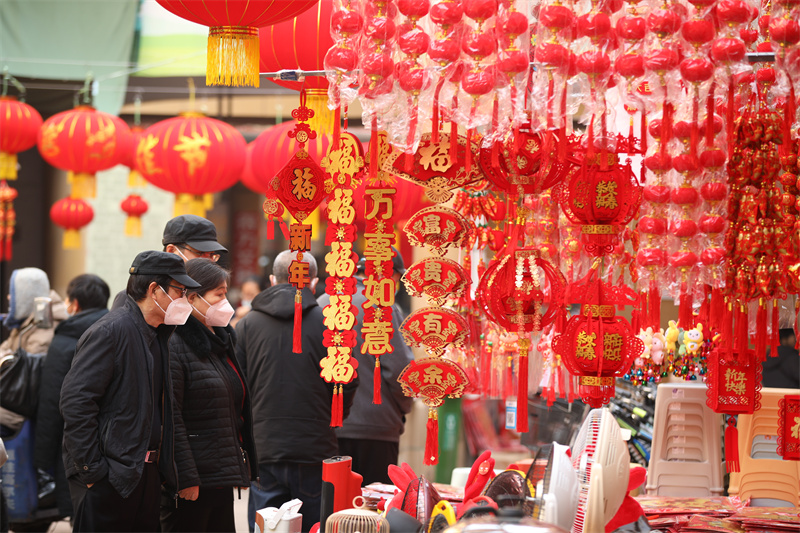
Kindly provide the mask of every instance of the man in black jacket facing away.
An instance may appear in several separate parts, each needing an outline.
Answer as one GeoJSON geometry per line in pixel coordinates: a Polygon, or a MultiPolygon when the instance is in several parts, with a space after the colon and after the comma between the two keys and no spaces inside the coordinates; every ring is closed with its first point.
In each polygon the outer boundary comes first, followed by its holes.
{"type": "Polygon", "coordinates": [[[123,306],[110,312],[87,330],[78,342],[72,365],[63,383],[60,406],[64,422],[63,457],[74,509],[73,531],[159,531],[159,510],[161,475],[177,486],[173,454],[172,394],[167,341],[175,326],[184,323],[192,310],[185,296],[186,288],[199,285],[186,274],[183,260],[177,255],[155,251],[146,251],[137,255],[130,269],[126,300],[123,306]]]}
{"type": "MultiPolygon", "coordinates": [[[[299,512],[303,515],[302,531],[308,531],[320,519],[322,460],[338,455],[337,437],[330,425],[333,388],[320,377],[320,361],[328,355],[322,342],[324,329],[322,309],[312,294],[318,280],[316,261],[310,253],[304,253],[303,260],[309,262],[310,285],[302,289],[302,354],[292,353],[295,287],[289,284],[289,267],[297,253],[285,250],[276,257],[270,278],[271,286],[254,297],[251,311],[238,322],[236,329],[238,340],[236,354],[252,395],[253,431],[259,463],[260,483],[251,484],[248,516],[251,532],[254,528],[255,512],[266,507],[277,507],[289,500],[299,498],[303,503],[299,512]]],[[[344,387],[344,416],[348,413],[358,383],[357,379],[344,387]]]]}
{"type": "Polygon", "coordinates": [[[64,421],[59,411],[59,401],[63,381],[70,368],[78,340],[88,328],[108,313],[107,307],[110,294],[109,286],[99,276],[92,274],[81,274],[70,281],[67,287],[67,297],[65,301],[69,318],[59,324],[56,328],[43,365],[36,421],[34,463],[37,468],[54,474],[56,501],[60,516],[73,516],[69,490],[62,458],[62,442],[64,421]]]}

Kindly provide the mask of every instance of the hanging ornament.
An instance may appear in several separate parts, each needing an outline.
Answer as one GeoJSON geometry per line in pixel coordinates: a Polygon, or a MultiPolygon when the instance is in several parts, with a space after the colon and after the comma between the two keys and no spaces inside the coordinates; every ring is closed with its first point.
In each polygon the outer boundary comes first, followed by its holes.
{"type": "Polygon", "coordinates": [[[779,402],[779,417],[778,428],[777,451],[778,455],[782,456],[784,460],[800,460],[800,395],[785,395],[779,402]]]}
{"type": "Polygon", "coordinates": [[[0,180],[17,180],[17,153],[27,150],[36,145],[37,135],[42,125],[42,118],[36,109],[12,96],[0,95],[0,130],[3,134],[0,138],[0,180]]]}
{"type": "Polygon", "coordinates": [[[149,207],[147,203],[141,196],[134,194],[130,194],[121,202],[120,207],[127,216],[125,226],[125,235],[139,237],[142,235],[141,226],[141,216],[145,214],[149,207]]]}
{"type": "Polygon", "coordinates": [[[429,257],[415,263],[407,269],[402,279],[410,296],[427,298],[429,302],[441,306],[447,298],[457,299],[463,296],[469,286],[470,282],[464,269],[457,263],[449,259],[429,257]]]}
{"type": "Polygon", "coordinates": [[[81,199],[77,198],[67,197],[54,203],[50,210],[50,217],[53,222],[65,229],[63,240],[63,249],[80,249],[81,243],[79,230],[91,222],[94,216],[94,212],[90,204],[81,199]]]}
{"type": "Polygon", "coordinates": [[[450,247],[461,247],[467,242],[474,231],[472,224],[458,212],[449,208],[437,206],[433,206],[420,210],[408,220],[404,229],[410,243],[415,246],[422,246],[442,257],[450,247]]]}
{"type": "Polygon", "coordinates": [[[16,217],[16,213],[14,209],[13,202],[18,196],[18,191],[8,185],[7,180],[0,180],[0,261],[4,260],[9,261],[13,258],[13,237],[15,233],[16,217]]]}
{"type": "Polygon", "coordinates": [[[447,308],[435,307],[429,307],[412,311],[401,325],[401,329],[404,340],[409,346],[425,348],[430,355],[440,357],[446,349],[453,347],[462,348],[469,331],[468,325],[461,315],[447,308]]]}
{"type": "Polygon", "coordinates": [[[358,93],[357,89],[350,88],[358,78],[357,72],[359,43],[363,26],[363,17],[359,9],[359,1],[349,0],[334,0],[330,23],[330,30],[333,41],[325,56],[324,63],[329,83],[328,94],[329,106],[334,109],[335,116],[334,120],[333,141],[334,146],[338,146],[339,138],[340,119],[343,109],[346,122],[348,105],[354,100],[358,93]]]}

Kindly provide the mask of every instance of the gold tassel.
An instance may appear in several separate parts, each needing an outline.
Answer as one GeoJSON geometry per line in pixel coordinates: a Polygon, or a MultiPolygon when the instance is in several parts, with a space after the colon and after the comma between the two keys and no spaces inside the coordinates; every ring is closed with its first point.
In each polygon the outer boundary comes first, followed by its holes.
{"type": "Polygon", "coordinates": [[[334,125],[335,110],[328,109],[328,96],[327,89],[321,88],[306,89],[306,105],[314,111],[314,115],[308,122],[311,128],[320,135],[333,135],[334,125]]]}
{"type": "Polygon", "coordinates": [[[142,188],[147,186],[147,182],[136,169],[130,169],[128,177],[128,188],[142,188]]]}
{"type": "Polygon", "coordinates": [[[62,243],[63,249],[70,250],[79,249],[81,246],[81,239],[79,230],[75,229],[68,229],[65,230],[62,243]]]}
{"type": "Polygon", "coordinates": [[[142,233],[141,218],[137,216],[129,216],[126,218],[125,229],[124,231],[126,236],[137,237],[141,237],[142,233]]]}
{"type": "Polygon", "coordinates": [[[0,152],[0,180],[17,180],[17,157],[16,153],[0,152]]]}
{"type": "Polygon", "coordinates": [[[207,68],[206,81],[207,85],[244,86],[259,87],[259,66],[260,52],[258,28],[243,26],[218,26],[209,28],[209,33],[207,49],[207,68]]]}
{"type": "Polygon", "coordinates": [[[194,195],[187,193],[176,194],[174,206],[174,216],[177,216],[191,214],[203,217],[206,217],[206,207],[209,203],[207,197],[213,195],[194,195]]]}
{"type": "Polygon", "coordinates": [[[96,180],[94,174],[82,173],[76,173],[68,170],[67,177],[67,182],[71,187],[71,192],[70,197],[78,199],[91,198],[95,198],[96,194],[96,180]]]}

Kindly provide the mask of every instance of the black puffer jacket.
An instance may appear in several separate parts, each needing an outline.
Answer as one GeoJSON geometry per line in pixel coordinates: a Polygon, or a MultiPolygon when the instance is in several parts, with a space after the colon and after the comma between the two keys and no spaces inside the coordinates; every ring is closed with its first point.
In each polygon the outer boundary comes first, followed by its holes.
{"type": "Polygon", "coordinates": [[[65,516],[71,516],[72,505],[61,456],[64,421],[59,410],[59,403],[62,385],[65,377],[71,366],[78,340],[91,325],[108,313],[107,308],[82,311],[60,323],[56,328],[43,365],[37,410],[34,459],[35,467],[55,472],[58,507],[61,514],[65,516]]]}
{"type": "MultiPolygon", "coordinates": [[[[236,328],[238,339],[236,350],[238,360],[245,373],[253,397],[254,434],[259,460],[262,464],[285,461],[300,463],[316,463],[338,454],[338,444],[334,430],[330,427],[333,386],[326,383],[320,376],[319,362],[328,354],[322,343],[324,328],[322,311],[309,288],[302,289],[302,354],[293,354],[292,349],[295,287],[288,284],[279,284],[266,289],[254,298],[251,311],[240,320],[236,328]]],[[[344,387],[343,405],[345,418],[349,412],[358,382],[357,378],[344,387]]]]}
{"type": "Polygon", "coordinates": [[[228,363],[228,357],[241,378],[239,387],[244,386],[245,377],[236,362],[234,351],[235,333],[232,328],[214,328],[214,334],[194,317],[190,317],[185,325],[177,327],[169,342],[171,374],[175,399],[175,458],[178,471],[179,487],[186,488],[194,486],[211,487],[249,487],[251,476],[254,480],[257,475],[257,462],[253,443],[250,398],[246,388],[243,404],[235,405],[233,387],[237,386],[228,363]],[[239,412],[242,417],[241,442],[237,426],[239,412]]]}

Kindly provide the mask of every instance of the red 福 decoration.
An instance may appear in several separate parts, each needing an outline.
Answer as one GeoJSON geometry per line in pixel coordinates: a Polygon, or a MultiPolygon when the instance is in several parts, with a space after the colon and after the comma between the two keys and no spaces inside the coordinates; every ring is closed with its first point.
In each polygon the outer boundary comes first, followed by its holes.
{"type": "Polygon", "coordinates": [[[79,230],[91,222],[94,216],[94,212],[91,206],[83,200],[78,198],[67,197],[58,201],[51,207],[50,214],[51,220],[56,224],[64,228],[63,249],[78,249],[81,245],[80,235],[79,230]]]}
{"type": "Polygon", "coordinates": [[[71,197],[76,198],[95,198],[95,173],[115,166],[123,160],[130,133],[128,126],[118,117],[99,111],[88,105],[82,105],[73,109],[56,114],[46,120],[40,129],[37,142],[42,157],[53,166],[68,171],[67,179],[71,187],[71,197]]]}
{"type": "Polygon", "coordinates": [[[147,128],[143,133],[137,149],[136,167],[146,180],[159,188],[176,194],[175,214],[194,214],[205,217],[206,210],[212,207],[212,194],[233,186],[240,178],[244,163],[246,143],[242,134],[228,124],[195,112],[187,112],[175,117],[158,122],[147,128]]]}
{"type": "Polygon", "coordinates": [[[777,452],[785,460],[800,460],[800,395],[787,395],[779,401],[779,414],[777,446],[777,452]]]}
{"type": "Polygon", "coordinates": [[[0,137],[0,180],[17,180],[17,153],[30,149],[36,144],[37,136],[42,125],[42,117],[33,107],[10,96],[0,96],[0,129],[3,133],[0,137]]]}
{"type": "Polygon", "coordinates": [[[172,13],[189,21],[209,27],[206,81],[207,85],[259,86],[259,35],[258,28],[271,25],[292,18],[313,6],[318,0],[249,0],[245,2],[236,0],[157,0],[159,4],[172,13]]]}
{"type": "Polygon", "coordinates": [[[426,426],[426,439],[424,464],[431,465],[438,463],[438,417],[436,408],[442,405],[446,398],[460,398],[468,382],[467,377],[463,370],[457,363],[441,358],[424,358],[409,363],[401,373],[398,379],[406,396],[420,398],[429,407],[428,420],[426,426]]]}
{"type": "Polygon", "coordinates": [[[130,194],[121,202],[120,206],[122,210],[127,216],[125,226],[125,235],[140,237],[142,233],[141,230],[141,216],[145,214],[149,207],[146,201],[140,195],[130,194]]]}

